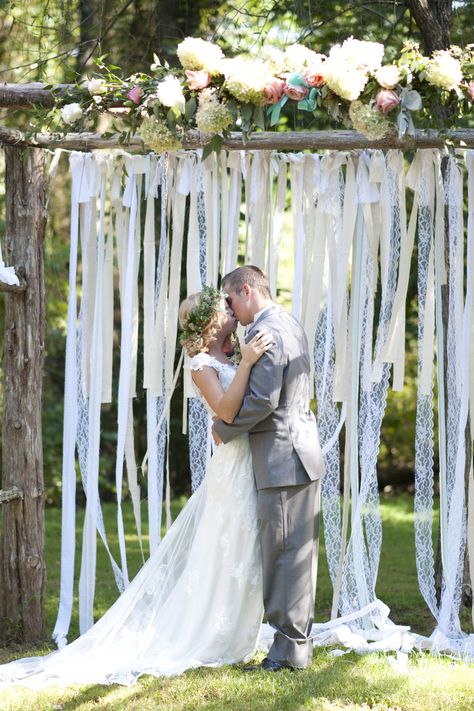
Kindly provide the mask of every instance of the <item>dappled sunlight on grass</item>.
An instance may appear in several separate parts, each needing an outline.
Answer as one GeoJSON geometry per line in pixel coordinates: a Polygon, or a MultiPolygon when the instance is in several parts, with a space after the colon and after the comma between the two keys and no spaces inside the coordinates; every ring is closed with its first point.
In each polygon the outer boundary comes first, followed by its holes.
{"type": "MultiPolygon", "coordinates": [[[[117,686],[105,687],[95,686],[48,690],[37,694],[20,688],[0,693],[0,708],[15,711],[118,709],[135,709],[139,711],[264,711],[334,711],[393,710],[420,711],[473,711],[474,666],[421,654],[410,655],[407,673],[400,674],[390,667],[386,655],[376,654],[361,657],[351,653],[335,658],[326,647],[315,651],[312,666],[303,672],[284,671],[278,674],[246,674],[238,667],[192,670],[179,677],[167,679],[143,677],[131,688],[117,686]]],[[[377,594],[391,608],[393,621],[411,625],[415,631],[429,635],[435,624],[418,590],[415,561],[413,522],[413,495],[405,495],[382,499],[383,539],[377,594]]],[[[53,627],[58,605],[60,538],[60,512],[49,508],[46,513],[48,536],[46,614],[48,636],[53,627]]],[[[106,611],[118,595],[108,556],[99,543],[95,612],[95,620],[106,611]]],[[[329,618],[332,595],[322,535],[321,541],[315,619],[320,622],[329,618]]],[[[141,558],[131,507],[124,502],[124,514],[130,576],[140,568],[141,558]]],[[[51,649],[47,644],[34,649],[23,646],[0,650],[0,661],[47,652],[51,649]]],[[[105,524],[110,544],[117,548],[115,506],[107,503],[104,507],[105,524]]],[[[78,515],[76,570],[78,575],[80,565],[81,523],[83,515],[78,515]]],[[[78,628],[76,596],[70,639],[77,635],[78,628]]],[[[186,499],[172,503],[174,518],[186,499]]],[[[147,527],[145,513],[143,519],[143,539],[146,553],[147,527]]]]}
{"type": "Polygon", "coordinates": [[[315,652],[311,667],[303,672],[284,671],[278,674],[245,674],[240,667],[192,670],[181,676],[169,679],[141,678],[134,687],[76,687],[63,690],[49,690],[38,694],[17,690],[5,693],[0,700],[9,705],[2,708],[42,711],[59,705],[63,709],[116,709],[121,708],[160,711],[221,711],[226,708],[235,711],[297,711],[307,709],[332,711],[354,709],[403,709],[407,711],[446,710],[472,710],[474,673],[474,667],[421,655],[412,655],[406,674],[400,674],[392,670],[385,656],[376,654],[360,657],[352,653],[338,658],[332,657],[328,649],[320,649],[315,652]]]}

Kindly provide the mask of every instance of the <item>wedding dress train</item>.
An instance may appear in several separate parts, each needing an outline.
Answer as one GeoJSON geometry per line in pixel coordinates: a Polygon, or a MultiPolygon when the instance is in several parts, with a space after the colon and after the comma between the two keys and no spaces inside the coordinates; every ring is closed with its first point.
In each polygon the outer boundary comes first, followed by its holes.
{"type": "MultiPolygon", "coordinates": [[[[256,649],[263,612],[261,581],[261,563],[257,531],[256,496],[248,437],[240,437],[216,448],[204,481],[187,503],[156,550],[117,601],[93,627],[69,645],[44,657],[25,658],[0,666],[0,688],[16,684],[41,689],[48,685],[134,683],[140,675],[172,676],[194,667],[230,664],[251,658],[256,649]]],[[[205,353],[191,360],[191,368],[198,369],[204,365],[214,367],[224,388],[228,387],[235,372],[233,366],[220,363],[205,353]]]]}

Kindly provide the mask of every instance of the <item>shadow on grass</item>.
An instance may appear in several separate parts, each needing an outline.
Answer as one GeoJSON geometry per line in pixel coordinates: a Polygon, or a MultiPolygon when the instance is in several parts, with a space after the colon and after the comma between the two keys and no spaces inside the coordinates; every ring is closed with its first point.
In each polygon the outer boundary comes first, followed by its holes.
{"type": "Polygon", "coordinates": [[[62,701],[61,706],[64,711],[74,711],[89,703],[102,708],[153,709],[160,711],[171,709],[178,711],[216,711],[228,708],[237,711],[293,711],[297,709],[321,708],[321,702],[335,703],[335,708],[351,704],[372,706],[390,704],[406,692],[407,681],[389,670],[384,659],[378,659],[384,673],[382,679],[371,680],[363,659],[354,655],[336,659],[329,657],[326,651],[318,650],[309,669],[297,672],[286,670],[277,674],[260,671],[251,674],[243,672],[242,667],[226,667],[218,669],[200,668],[170,679],[144,677],[132,688],[114,686],[105,688],[98,686],[84,688],[68,700],[62,701]]]}

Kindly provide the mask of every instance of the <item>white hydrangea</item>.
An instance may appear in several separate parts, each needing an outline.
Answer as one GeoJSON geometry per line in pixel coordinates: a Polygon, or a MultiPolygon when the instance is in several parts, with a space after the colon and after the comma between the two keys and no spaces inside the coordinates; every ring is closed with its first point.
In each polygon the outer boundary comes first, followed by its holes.
{"type": "Polygon", "coordinates": [[[173,108],[176,107],[182,112],[184,112],[185,100],[181,84],[178,78],[171,76],[167,76],[164,80],[158,83],[156,91],[156,95],[161,104],[167,107],[173,108]]]}
{"type": "Polygon", "coordinates": [[[222,68],[225,79],[225,86],[229,93],[239,100],[248,103],[259,104],[264,103],[263,88],[275,78],[266,62],[255,60],[249,60],[241,58],[235,58],[222,60],[222,68]]]}
{"type": "Polygon", "coordinates": [[[287,70],[293,72],[302,72],[309,66],[317,64],[321,61],[324,56],[319,54],[308,48],[300,44],[289,45],[285,50],[284,55],[284,62],[287,70]]]}
{"type": "Polygon", "coordinates": [[[433,58],[429,60],[426,70],[426,78],[429,83],[449,91],[457,88],[463,79],[462,70],[459,60],[453,57],[448,50],[441,50],[433,53],[433,58]]]}
{"type": "Polygon", "coordinates": [[[222,50],[216,44],[197,38],[187,37],[177,46],[177,55],[184,69],[195,70],[193,71],[204,70],[212,75],[218,75],[222,73],[220,66],[221,61],[224,57],[222,50]]]}
{"type": "Polygon", "coordinates": [[[87,81],[87,88],[89,92],[92,96],[101,94],[105,93],[107,88],[105,80],[98,78],[93,78],[87,81]]]}
{"type": "Polygon", "coordinates": [[[71,125],[81,118],[83,113],[82,109],[79,103],[71,103],[62,107],[60,112],[62,120],[67,124],[71,125]]]}
{"type": "Polygon", "coordinates": [[[171,132],[167,125],[162,121],[153,116],[149,117],[144,118],[138,132],[143,141],[157,154],[169,151],[179,150],[182,146],[180,139],[175,134],[171,132]]]}
{"type": "Polygon", "coordinates": [[[390,125],[385,115],[374,106],[364,104],[360,101],[353,101],[349,108],[349,114],[354,128],[358,131],[362,133],[371,140],[380,140],[390,131],[390,125]]]}
{"type": "Polygon", "coordinates": [[[230,112],[223,103],[219,102],[214,89],[203,89],[199,95],[199,105],[195,117],[196,125],[199,131],[212,134],[219,133],[229,128],[232,124],[233,119],[230,112]]]}
{"type": "Polygon", "coordinates": [[[341,63],[345,63],[356,69],[367,72],[373,73],[381,67],[384,52],[384,48],[383,44],[367,41],[358,40],[351,37],[344,41],[342,45],[336,45],[331,48],[329,57],[341,63]]]}
{"type": "Polygon", "coordinates": [[[267,53],[267,63],[270,70],[274,75],[278,76],[286,71],[285,56],[284,52],[276,48],[271,48],[267,53]]]}
{"type": "Polygon", "coordinates": [[[324,64],[324,76],[327,86],[336,94],[342,98],[349,101],[353,101],[357,99],[363,91],[368,80],[367,73],[363,70],[352,67],[344,62],[343,63],[331,56],[324,64]]]}
{"type": "Polygon", "coordinates": [[[386,65],[381,67],[376,71],[375,76],[376,80],[381,87],[388,89],[393,89],[400,81],[402,77],[399,68],[395,65],[386,65]]]}

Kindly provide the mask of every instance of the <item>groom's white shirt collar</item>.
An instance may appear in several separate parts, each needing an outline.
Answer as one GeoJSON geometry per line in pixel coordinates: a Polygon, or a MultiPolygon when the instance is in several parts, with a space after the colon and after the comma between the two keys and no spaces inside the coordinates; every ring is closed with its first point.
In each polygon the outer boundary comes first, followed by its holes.
{"type": "MultiPolygon", "coordinates": [[[[273,309],[278,306],[278,305],[273,302],[271,304],[265,307],[256,313],[252,322],[248,324],[245,330],[245,334],[247,335],[253,327],[256,322],[263,314],[272,309],[273,309]]],[[[282,309],[281,305],[279,308],[282,309]]]]}

